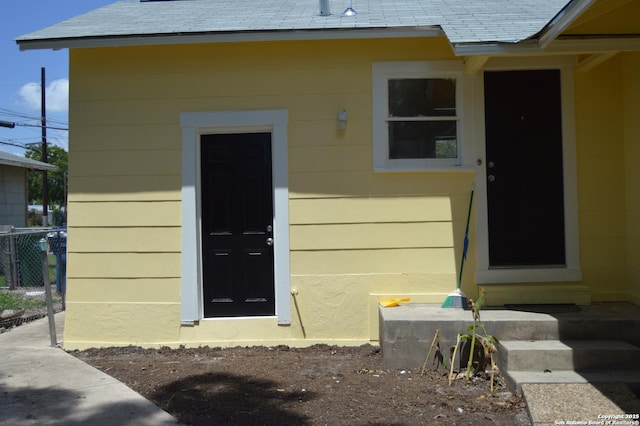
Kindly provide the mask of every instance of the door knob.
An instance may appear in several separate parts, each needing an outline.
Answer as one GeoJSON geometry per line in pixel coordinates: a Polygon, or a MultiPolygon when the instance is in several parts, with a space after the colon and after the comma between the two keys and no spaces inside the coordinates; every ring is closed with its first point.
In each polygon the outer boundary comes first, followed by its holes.
{"type": "Polygon", "coordinates": [[[487,175],[489,176],[487,178],[489,182],[494,182],[495,180],[495,176],[493,175],[487,175]]]}
{"type": "Polygon", "coordinates": [[[268,246],[272,246],[274,242],[273,239],[274,238],[269,237],[268,239],[267,237],[266,243],[268,246]]]}
{"type": "Polygon", "coordinates": [[[272,225],[267,225],[266,230],[267,232],[271,232],[273,228],[272,229],[272,225]]]}

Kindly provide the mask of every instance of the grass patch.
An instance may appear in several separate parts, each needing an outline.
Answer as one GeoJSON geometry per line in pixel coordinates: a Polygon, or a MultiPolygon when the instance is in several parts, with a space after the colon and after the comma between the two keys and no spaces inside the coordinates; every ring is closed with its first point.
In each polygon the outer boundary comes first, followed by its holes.
{"type": "Polygon", "coordinates": [[[0,292],[0,312],[10,309],[13,310],[31,310],[40,308],[47,305],[44,299],[25,296],[4,292],[0,292]]]}

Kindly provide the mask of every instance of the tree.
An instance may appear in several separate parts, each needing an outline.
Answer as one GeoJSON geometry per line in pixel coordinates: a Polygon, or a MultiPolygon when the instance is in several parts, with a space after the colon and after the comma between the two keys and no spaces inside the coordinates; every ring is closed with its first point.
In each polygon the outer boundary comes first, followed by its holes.
{"type": "MultiPolygon", "coordinates": [[[[68,154],[64,149],[54,145],[47,145],[47,151],[48,163],[54,165],[58,168],[56,172],[48,172],[48,196],[50,206],[62,207],[65,200],[65,192],[66,188],[65,181],[68,169],[68,154]]],[[[42,204],[42,171],[30,171],[28,174],[28,193],[30,204],[42,204]]],[[[26,157],[34,160],[41,161],[42,156],[41,151],[39,146],[35,147],[30,147],[25,154],[26,157]]]]}

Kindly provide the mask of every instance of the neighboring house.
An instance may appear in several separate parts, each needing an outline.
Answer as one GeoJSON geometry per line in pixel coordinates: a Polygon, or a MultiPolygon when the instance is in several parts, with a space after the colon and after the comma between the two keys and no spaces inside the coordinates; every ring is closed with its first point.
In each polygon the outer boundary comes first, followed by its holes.
{"type": "Polygon", "coordinates": [[[8,153],[0,151],[0,226],[4,225],[8,225],[19,228],[27,226],[28,187],[27,174],[27,170],[48,171],[56,171],[57,167],[53,165],[8,153]]]}
{"type": "Polygon", "coordinates": [[[70,108],[68,292],[64,342],[67,349],[129,344],[144,345],[356,344],[378,340],[378,300],[407,295],[414,302],[441,303],[456,285],[470,193],[475,181],[470,250],[463,276],[463,291],[474,298],[483,287],[489,304],[630,301],[640,305],[640,118],[640,1],[614,0],[436,0],[354,1],[355,16],[341,16],[347,2],[329,0],[330,16],[321,16],[318,0],[181,1],[120,2],[16,39],[22,50],[70,48],[70,108]]]}

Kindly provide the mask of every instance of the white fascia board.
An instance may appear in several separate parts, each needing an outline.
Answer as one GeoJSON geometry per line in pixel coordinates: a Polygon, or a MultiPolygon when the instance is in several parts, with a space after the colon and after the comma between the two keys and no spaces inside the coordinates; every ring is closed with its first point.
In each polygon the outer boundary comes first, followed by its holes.
{"type": "Polygon", "coordinates": [[[121,36],[80,37],[74,38],[39,39],[32,40],[26,39],[17,39],[16,41],[21,51],[45,49],[59,50],[69,48],[110,47],[174,44],[230,42],[277,41],[302,40],[366,39],[371,38],[397,38],[430,37],[444,36],[444,32],[438,27],[430,26],[428,27],[390,27],[358,29],[315,30],[252,31],[244,31],[220,33],[194,34],[160,34],[121,36]]]}
{"type": "Polygon", "coordinates": [[[547,47],[563,32],[586,10],[596,1],[594,0],[576,0],[569,3],[566,8],[553,18],[547,26],[543,29],[538,38],[538,44],[542,50],[547,47]]]}
{"type": "Polygon", "coordinates": [[[555,55],[572,55],[577,54],[600,53],[614,51],[620,52],[629,51],[640,51],[640,37],[637,36],[623,37],[591,38],[565,38],[556,40],[550,45],[546,49],[542,49],[535,41],[531,41],[514,44],[496,43],[470,43],[452,45],[456,56],[516,56],[555,55]]]}

